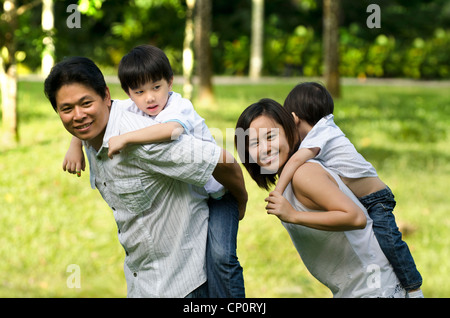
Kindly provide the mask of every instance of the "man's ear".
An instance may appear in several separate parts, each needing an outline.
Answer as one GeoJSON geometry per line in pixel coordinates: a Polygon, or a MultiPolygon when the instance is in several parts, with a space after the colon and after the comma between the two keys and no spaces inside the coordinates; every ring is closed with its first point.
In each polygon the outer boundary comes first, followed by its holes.
{"type": "Polygon", "coordinates": [[[106,86],[105,93],[105,100],[108,101],[108,104],[111,105],[111,98],[110,91],[108,86],[106,86]]]}
{"type": "Polygon", "coordinates": [[[295,124],[298,125],[300,122],[300,120],[297,115],[293,112],[291,113],[294,119],[295,124]]]}

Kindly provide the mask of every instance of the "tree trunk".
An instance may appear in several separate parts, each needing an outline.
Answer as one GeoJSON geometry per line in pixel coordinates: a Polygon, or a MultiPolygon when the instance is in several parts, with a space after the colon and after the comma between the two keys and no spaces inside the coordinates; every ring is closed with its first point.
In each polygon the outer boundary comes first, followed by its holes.
{"type": "Polygon", "coordinates": [[[187,8],[186,13],[186,17],[185,34],[183,48],[183,75],[184,79],[183,90],[183,97],[190,99],[192,98],[193,89],[192,78],[194,63],[193,40],[194,42],[194,31],[193,14],[195,6],[195,0],[186,0],[187,8]]]}
{"type": "Polygon", "coordinates": [[[50,72],[54,64],[54,55],[55,49],[53,41],[54,16],[53,7],[53,0],[43,0],[42,13],[42,19],[41,23],[42,25],[42,29],[46,36],[43,40],[45,47],[43,53],[41,64],[41,71],[42,75],[47,76],[50,72]]]}
{"type": "Polygon", "coordinates": [[[262,68],[263,64],[263,40],[264,18],[264,0],[252,0],[252,30],[251,49],[251,53],[249,75],[251,79],[257,79],[261,77],[262,68]]]}
{"type": "Polygon", "coordinates": [[[17,108],[17,74],[15,56],[16,48],[14,38],[14,33],[17,27],[17,22],[16,5],[15,0],[5,0],[4,5],[4,13],[3,17],[8,26],[5,33],[3,51],[5,50],[7,54],[1,56],[0,69],[0,86],[2,94],[2,144],[9,146],[15,146],[19,139],[18,131],[17,108]]]}
{"type": "Polygon", "coordinates": [[[340,97],[340,87],[339,64],[339,20],[340,0],[323,0],[323,37],[324,71],[324,77],[327,88],[332,96],[336,98],[340,97]]]}
{"type": "Polygon", "coordinates": [[[210,41],[211,23],[211,13],[212,5],[211,0],[196,0],[195,35],[195,51],[197,67],[197,72],[199,80],[199,103],[208,106],[212,106],[214,103],[214,95],[212,81],[212,65],[210,41]]]}

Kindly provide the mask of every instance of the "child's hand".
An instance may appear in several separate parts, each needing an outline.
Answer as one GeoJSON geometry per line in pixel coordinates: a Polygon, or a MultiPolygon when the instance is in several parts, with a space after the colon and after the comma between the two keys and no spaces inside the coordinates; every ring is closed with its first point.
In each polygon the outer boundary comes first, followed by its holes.
{"type": "Polygon", "coordinates": [[[108,152],[108,157],[113,160],[113,156],[120,153],[121,150],[126,147],[127,143],[124,137],[124,135],[117,135],[119,136],[114,136],[110,138],[108,143],[109,147],[108,152]]]}
{"type": "Polygon", "coordinates": [[[268,214],[276,215],[279,219],[285,222],[294,223],[293,217],[295,216],[295,211],[292,206],[287,199],[283,197],[280,193],[276,191],[272,191],[269,195],[265,200],[268,203],[265,208],[266,208],[268,214]]]}
{"type": "Polygon", "coordinates": [[[85,171],[85,166],[86,166],[83,152],[80,148],[79,150],[69,149],[63,161],[63,170],[68,172],[72,174],[76,173],[79,178],[81,175],[81,171],[85,171]]]}

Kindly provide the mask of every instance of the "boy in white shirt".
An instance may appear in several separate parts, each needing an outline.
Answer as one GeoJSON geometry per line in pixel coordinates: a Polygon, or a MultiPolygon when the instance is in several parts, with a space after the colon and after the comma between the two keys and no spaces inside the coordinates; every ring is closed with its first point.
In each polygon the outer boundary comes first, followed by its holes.
{"type": "MultiPolygon", "coordinates": [[[[215,143],[213,138],[203,119],[197,113],[189,100],[182,98],[180,94],[172,92],[173,74],[168,58],[161,49],[149,45],[141,45],[133,49],[126,55],[122,59],[119,66],[119,78],[123,89],[130,98],[130,103],[125,103],[126,110],[143,116],[149,116],[161,124],[158,124],[110,138],[108,155],[111,159],[128,145],[165,142],[177,139],[180,134],[184,133],[192,135],[196,138],[215,143]]],[[[209,297],[214,298],[218,297],[235,298],[245,297],[245,293],[242,270],[236,254],[238,223],[244,216],[247,198],[245,193],[235,193],[229,192],[219,183],[212,176],[204,187],[209,196],[208,205],[210,210],[206,253],[207,277],[209,297]]],[[[84,158],[80,144],[74,139],[71,144],[62,167],[72,172],[76,166],[76,172],[80,176],[80,169],[84,164],[84,158]]]]}
{"type": "Polygon", "coordinates": [[[403,241],[392,213],[396,203],[391,190],[379,178],[374,167],[359,154],[345,135],[333,121],[334,103],[330,94],[322,85],[312,82],[298,84],[288,95],[283,106],[293,115],[301,140],[300,148],[285,165],[274,190],[267,200],[273,203],[274,198],[280,197],[289,183],[298,167],[310,159],[314,158],[321,161],[328,168],[339,175],[343,181],[358,198],[367,210],[369,215],[373,221],[373,229],[381,248],[393,267],[396,274],[410,297],[423,297],[420,287],[422,283],[421,275],[417,270],[407,244],[403,241]]]}

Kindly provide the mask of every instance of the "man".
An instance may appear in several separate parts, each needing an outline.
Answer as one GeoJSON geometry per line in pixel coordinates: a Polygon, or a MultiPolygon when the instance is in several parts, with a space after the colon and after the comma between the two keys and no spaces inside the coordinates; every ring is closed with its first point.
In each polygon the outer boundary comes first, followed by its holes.
{"type": "Polygon", "coordinates": [[[66,130],[83,141],[90,164],[91,180],[113,211],[118,228],[119,239],[126,252],[124,268],[129,297],[197,297],[206,296],[205,254],[208,219],[207,195],[203,187],[212,174],[225,188],[242,191],[246,203],[247,197],[241,169],[230,154],[213,144],[185,135],[173,142],[145,145],[136,145],[125,148],[112,159],[108,158],[108,138],[154,124],[153,120],[124,110],[123,102],[111,100],[109,91],[101,72],[93,62],[86,58],[74,57],[55,65],[45,82],[45,92],[53,107],[59,115],[66,130]]]}

